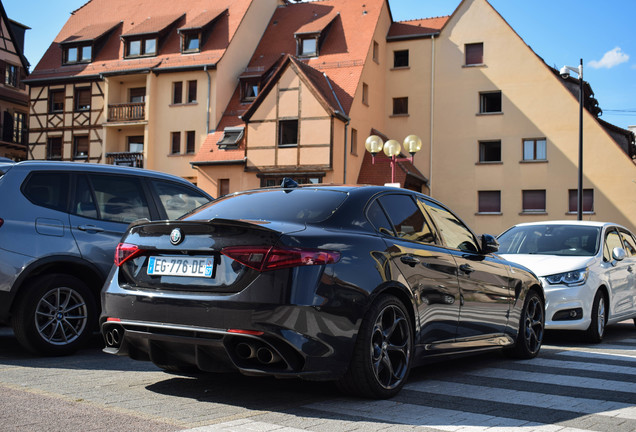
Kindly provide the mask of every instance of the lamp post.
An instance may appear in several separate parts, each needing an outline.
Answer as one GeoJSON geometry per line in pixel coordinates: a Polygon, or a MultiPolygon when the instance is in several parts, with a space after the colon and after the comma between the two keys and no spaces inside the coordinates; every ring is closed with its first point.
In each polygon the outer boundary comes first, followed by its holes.
{"type": "Polygon", "coordinates": [[[400,151],[401,147],[398,141],[392,139],[384,143],[380,137],[376,135],[370,135],[365,142],[365,148],[372,156],[372,163],[375,164],[375,155],[382,150],[390,159],[389,162],[391,165],[391,182],[395,184],[395,166],[397,162],[406,161],[413,162],[415,153],[416,153],[421,149],[422,143],[420,138],[415,135],[410,135],[405,138],[403,142],[404,149],[411,155],[410,158],[399,158],[400,151]]]}
{"type": "Polygon", "coordinates": [[[567,79],[570,75],[570,71],[577,73],[579,80],[579,149],[578,166],[578,178],[577,201],[577,220],[582,220],[583,202],[583,108],[584,104],[583,85],[583,60],[581,59],[578,67],[567,66],[563,66],[560,71],[562,78],[567,79]]]}

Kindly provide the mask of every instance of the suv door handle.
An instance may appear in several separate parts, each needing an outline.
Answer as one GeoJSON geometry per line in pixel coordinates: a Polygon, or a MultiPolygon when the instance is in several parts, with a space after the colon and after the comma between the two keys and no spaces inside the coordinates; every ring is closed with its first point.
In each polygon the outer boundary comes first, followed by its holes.
{"type": "Polygon", "coordinates": [[[96,225],[82,225],[77,227],[79,230],[84,231],[99,232],[103,232],[104,230],[103,228],[95,226],[96,225]]]}
{"type": "Polygon", "coordinates": [[[401,262],[410,266],[414,267],[421,262],[419,259],[411,255],[405,255],[400,258],[401,262]]]}
{"type": "Polygon", "coordinates": [[[460,265],[459,269],[466,274],[469,274],[475,271],[469,264],[463,264],[461,265],[460,265]]]}

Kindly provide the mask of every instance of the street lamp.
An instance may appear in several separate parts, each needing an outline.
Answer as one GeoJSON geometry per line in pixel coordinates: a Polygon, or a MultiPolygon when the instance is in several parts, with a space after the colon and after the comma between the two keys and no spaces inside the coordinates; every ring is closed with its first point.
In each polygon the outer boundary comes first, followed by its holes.
{"type": "Polygon", "coordinates": [[[578,67],[567,66],[563,66],[560,71],[561,78],[568,79],[570,75],[570,71],[578,74],[580,90],[579,91],[579,143],[578,178],[577,203],[577,220],[582,220],[583,202],[583,108],[584,104],[583,87],[583,60],[580,58],[580,65],[578,67]]]}
{"type": "Polygon", "coordinates": [[[365,142],[365,148],[372,156],[372,163],[375,164],[375,155],[382,150],[390,159],[389,162],[391,165],[391,182],[395,184],[395,165],[397,162],[408,161],[413,162],[415,153],[416,153],[421,149],[422,143],[420,138],[415,135],[410,135],[405,138],[403,142],[404,149],[411,155],[410,158],[399,158],[401,147],[398,141],[392,139],[384,143],[380,137],[376,135],[370,135],[365,142]]]}

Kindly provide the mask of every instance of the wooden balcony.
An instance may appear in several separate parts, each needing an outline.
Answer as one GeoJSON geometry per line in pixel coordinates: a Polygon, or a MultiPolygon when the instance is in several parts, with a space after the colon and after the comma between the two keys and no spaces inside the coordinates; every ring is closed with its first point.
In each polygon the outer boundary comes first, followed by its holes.
{"type": "Polygon", "coordinates": [[[133,152],[114,152],[110,153],[106,153],[106,158],[108,164],[118,165],[143,168],[143,153],[133,152]]]}
{"type": "Polygon", "coordinates": [[[108,106],[108,115],[107,122],[113,122],[138,121],[143,121],[145,118],[145,105],[144,101],[139,103],[132,103],[110,104],[108,106]]]}

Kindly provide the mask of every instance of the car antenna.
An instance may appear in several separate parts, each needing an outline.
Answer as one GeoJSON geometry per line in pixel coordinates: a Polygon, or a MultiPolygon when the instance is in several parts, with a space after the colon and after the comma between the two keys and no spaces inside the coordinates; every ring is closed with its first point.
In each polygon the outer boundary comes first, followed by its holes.
{"type": "Polygon", "coordinates": [[[294,188],[298,187],[298,183],[294,180],[292,178],[284,177],[281,183],[280,187],[283,188],[294,188]]]}

